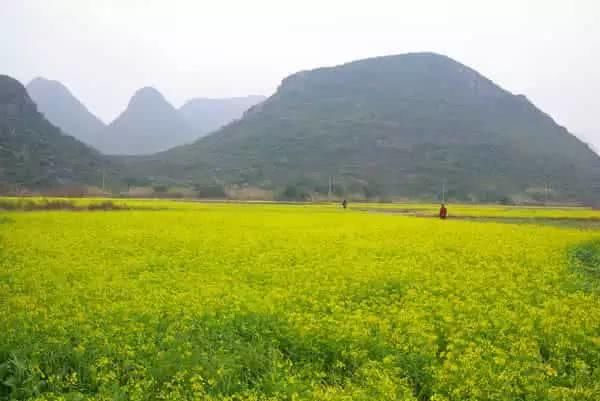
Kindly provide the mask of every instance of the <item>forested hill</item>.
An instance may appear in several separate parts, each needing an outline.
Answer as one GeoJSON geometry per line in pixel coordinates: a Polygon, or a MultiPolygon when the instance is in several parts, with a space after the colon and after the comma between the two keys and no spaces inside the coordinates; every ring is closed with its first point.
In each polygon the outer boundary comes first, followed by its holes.
{"type": "Polygon", "coordinates": [[[511,197],[539,196],[542,191],[559,200],[591,199],[599,192],[600,158],[583,143],[537,108],[524,96],[511,94],[474,70],[447,57],[431,53],[415,53],[362,60],[338,66],[296,73],[284,80],[274,95],[248,111],[243,118],[194,143],[137,161],[131,171],[188,182],[211,180],[279,189],[291,184],[303,191],[324,191],[330,176],[336,177],[337,188],[349,193],[380,194],[434,198],[445,181],[452,198],[488,201],[511,197]]]}
{"type": "Polygon", "coordinates": [[[51,187],[84,183],[100,185],[102,171],[106,169],[112,171],[109,164],[102,155],[71,136],[64,134],[45,119],[27,93],[23,85],[11,77],[0,75],[0,186],[5,190],[19,185],[28,188],[51,187]]]}

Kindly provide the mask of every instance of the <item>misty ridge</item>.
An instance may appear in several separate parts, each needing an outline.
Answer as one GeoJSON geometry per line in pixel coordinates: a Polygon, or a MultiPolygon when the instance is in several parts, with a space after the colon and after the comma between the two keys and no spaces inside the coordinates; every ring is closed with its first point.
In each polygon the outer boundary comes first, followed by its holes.
{"type": "MultiPolygon", "coordinates": [[[[449,185],[448,197],[463,201],[496,202],[526,202],[550,199],[565,202],[595,202],[600,192],[600,157],[588,146],[521,95],[512,94],[468,66],[443,55],[425,52],[370,58],[334,66],[298,72],[285,78],[273,95],[267,98],[257,96],[223,99],[192,98],[177,110],[152,86],[136,90],[125,110],[107,126],[60,83],[39,78],[33,80],[21,94],[37,105],[37,120],[46,119],[66,133],[97,150],[77,154],[83,164],[89,161],[86,175],[70,167],[55,168],[62,160],[50,150],[35,157],[52,168],[30,168],[28,160],[16,161],[5,175],[7,181],[29,188],[87,184],[117,193],[143,187],[168,193],[170,187],[192,196],[304,200],[335,196],[359,199],[438,198],[441,181],[449,185]]],[[[40,153],[41,144],[29,143],[14,152],[40,153]]],[[[27,119],[23,116],[20,136],[28,136],[27,119]]],[[[14,132],[13,126],[2,132],[14,132]]]]}
{"type": "Polygon", "coordinates": [[[62,83],[39,77],[32,80],[26,87],[27,91],[40,110],[49,121],[70,135],[106,154],[148,154],[166,150],[173,147],[194,141],[241,117],[248,108],[264,100],[267,97],[254,95],[234,98],[194,98],[189,100],[178,109],[171,105],[158,90],[151,87],[144,87],[134,93],[125,110],[111,123],[105,124],[91,111],[62,83]]]}

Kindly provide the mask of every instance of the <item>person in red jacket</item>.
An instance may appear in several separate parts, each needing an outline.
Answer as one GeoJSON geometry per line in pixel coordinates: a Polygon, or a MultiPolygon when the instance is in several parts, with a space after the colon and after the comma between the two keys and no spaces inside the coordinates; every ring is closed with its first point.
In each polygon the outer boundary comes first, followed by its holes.
{"type": "Polygon", "coordinates": [[[441,204],[440,210],[439,211],[439,215],[440,219],[445,219],[447,216],[447,209],[445,205],[446,204],[441,204]]]}

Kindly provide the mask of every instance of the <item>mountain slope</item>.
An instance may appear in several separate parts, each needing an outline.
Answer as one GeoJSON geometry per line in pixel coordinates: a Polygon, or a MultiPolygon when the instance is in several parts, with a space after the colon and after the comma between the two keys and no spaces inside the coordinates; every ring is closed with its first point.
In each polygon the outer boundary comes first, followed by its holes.
{"type": "Polygon", "coordinates": [[[600,155],[600,146],[599,148],[600,140],[600,135],[595,135],[591,134],[587,133],[589,134],[578,134],[577,137],[579,138],[591,148],[595,153],[600,155]]]}
{"type": "Polygon", "coordinates": [[[172,147],[190,142],[198,137],[193,132],[179,113],[155,88],[146,87],[137,91],[129,102],[127,109],[112,122],[104,132],[103,139],[99,149],[110,154],[147,154],[162,151],[172,147]]]}
{"type": "Polygon", "coordinates": [[[0,184],[7,186],[18,185],[31,188],[52,187],[60,185],[88,183],[98,185],[101,181],[102,170],[112,169],[108,162],[96,151],[71,136],[66,135],[45,119],[27,93],[22,84],[8,76],[0,75],[0,184]]]}
{"type": "Polygon", "coordinates": [[[233,121],[242,117],[243,113],[253,106],[265,100],[265,96],[245,96],[247,97],[227,98],[220,99],[198,98],[192,99],[185,103],[179,110],[198,137],[203,136],[216,130],[233,121]]]}
{"type": "Polygon", "coordinates": [[[537,196],[549,186],[553,198],[564,200],[586,199],[597,196],[600,168],[600,158],[585,145],[522,96],[514,96],[473,70],[447,57],[430,53],[415,53],[362,60],[339,66],[297,73],[285,79],[272,97],[248,111],[243,118],[196,142],[137,162],[131,168],[139,173],[190,182],[211,179],[227,183],[247,184],[277,189],[294,182],[311,190],[326,191],[329,176],[336,176],[337,189],[345,192],[435,198],[444,180],[453,199],[499,200],[506,196],[537,196]]]}
{"type": "Polygon", "coordinates": [[[99,137],[105,128],[105,124],[88,110],[64,85],[57,81],[53,81],[42,78],[36,78],[27,85],[27,91],[32,99],[38,107],[38,109],[52,124],[57,126],[64,132],[69,134],[89,145],[96,147],[99,142],[99,137]]]}

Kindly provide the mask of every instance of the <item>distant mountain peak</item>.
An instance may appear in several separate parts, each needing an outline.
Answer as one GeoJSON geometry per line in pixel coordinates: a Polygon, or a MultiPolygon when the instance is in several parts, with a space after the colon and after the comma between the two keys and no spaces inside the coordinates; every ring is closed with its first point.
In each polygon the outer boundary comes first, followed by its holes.
{"type": "Polygon", "coordinates": [[[144,97],[150,98],[154,97],[164,99],[164,96],[155,88],[151,86],[146,86],[137,90],[132,97],[132,99],[139,98],[146,98],[144,97]]]}
{"type": "Polygon", "coordinates": [[[65,87],[60,81],[47,79],[48,78],[38,76],[32,79],[27,86],[38,85],[54,85],[59,86],[64,88],[65,87]]]}
{"type": "Polygon", "coordinates": [[[148,154],[158,152],[191,141],[189,127],[176,108],[166,100],[164,96],[154,87],[146,86],[135,91],[126,108],[107,128],[103,136],[102,150],[111,154],[148,154]]]}
{"type": "Polygon", "coordinates": [[[89,111],[85,105],[61,82],[41,77],[36,77],[27,86],[27,91],[33,100],[37,105],[39,110],[52,124],[57,126],[64,132],[69,134],[91,146],[97,147],[99,142],[99,136],[106,126],[99,118],[89,111]]]}
{"type": "Polygon", "coordinates": [[[135,91],[128,104],[128,106],[125,112],[134,112],[138,110],[141,111],[146,112],[148,107],[160,109],[166,108],[175,110],[174,106],[154,87],[146,86],[135,91]]]}
{"type": "Polygon", "coordinates": [[[51,92],[53,97],[59,96],[66,97],[72,97],[77,103],[81,103],[64,84],[59,81],[55,80],[51,80],[43,77],[36,77],[29,82],[26,87],[29,93],[33,92],[36,94],[42,92],[51,92]]]}

